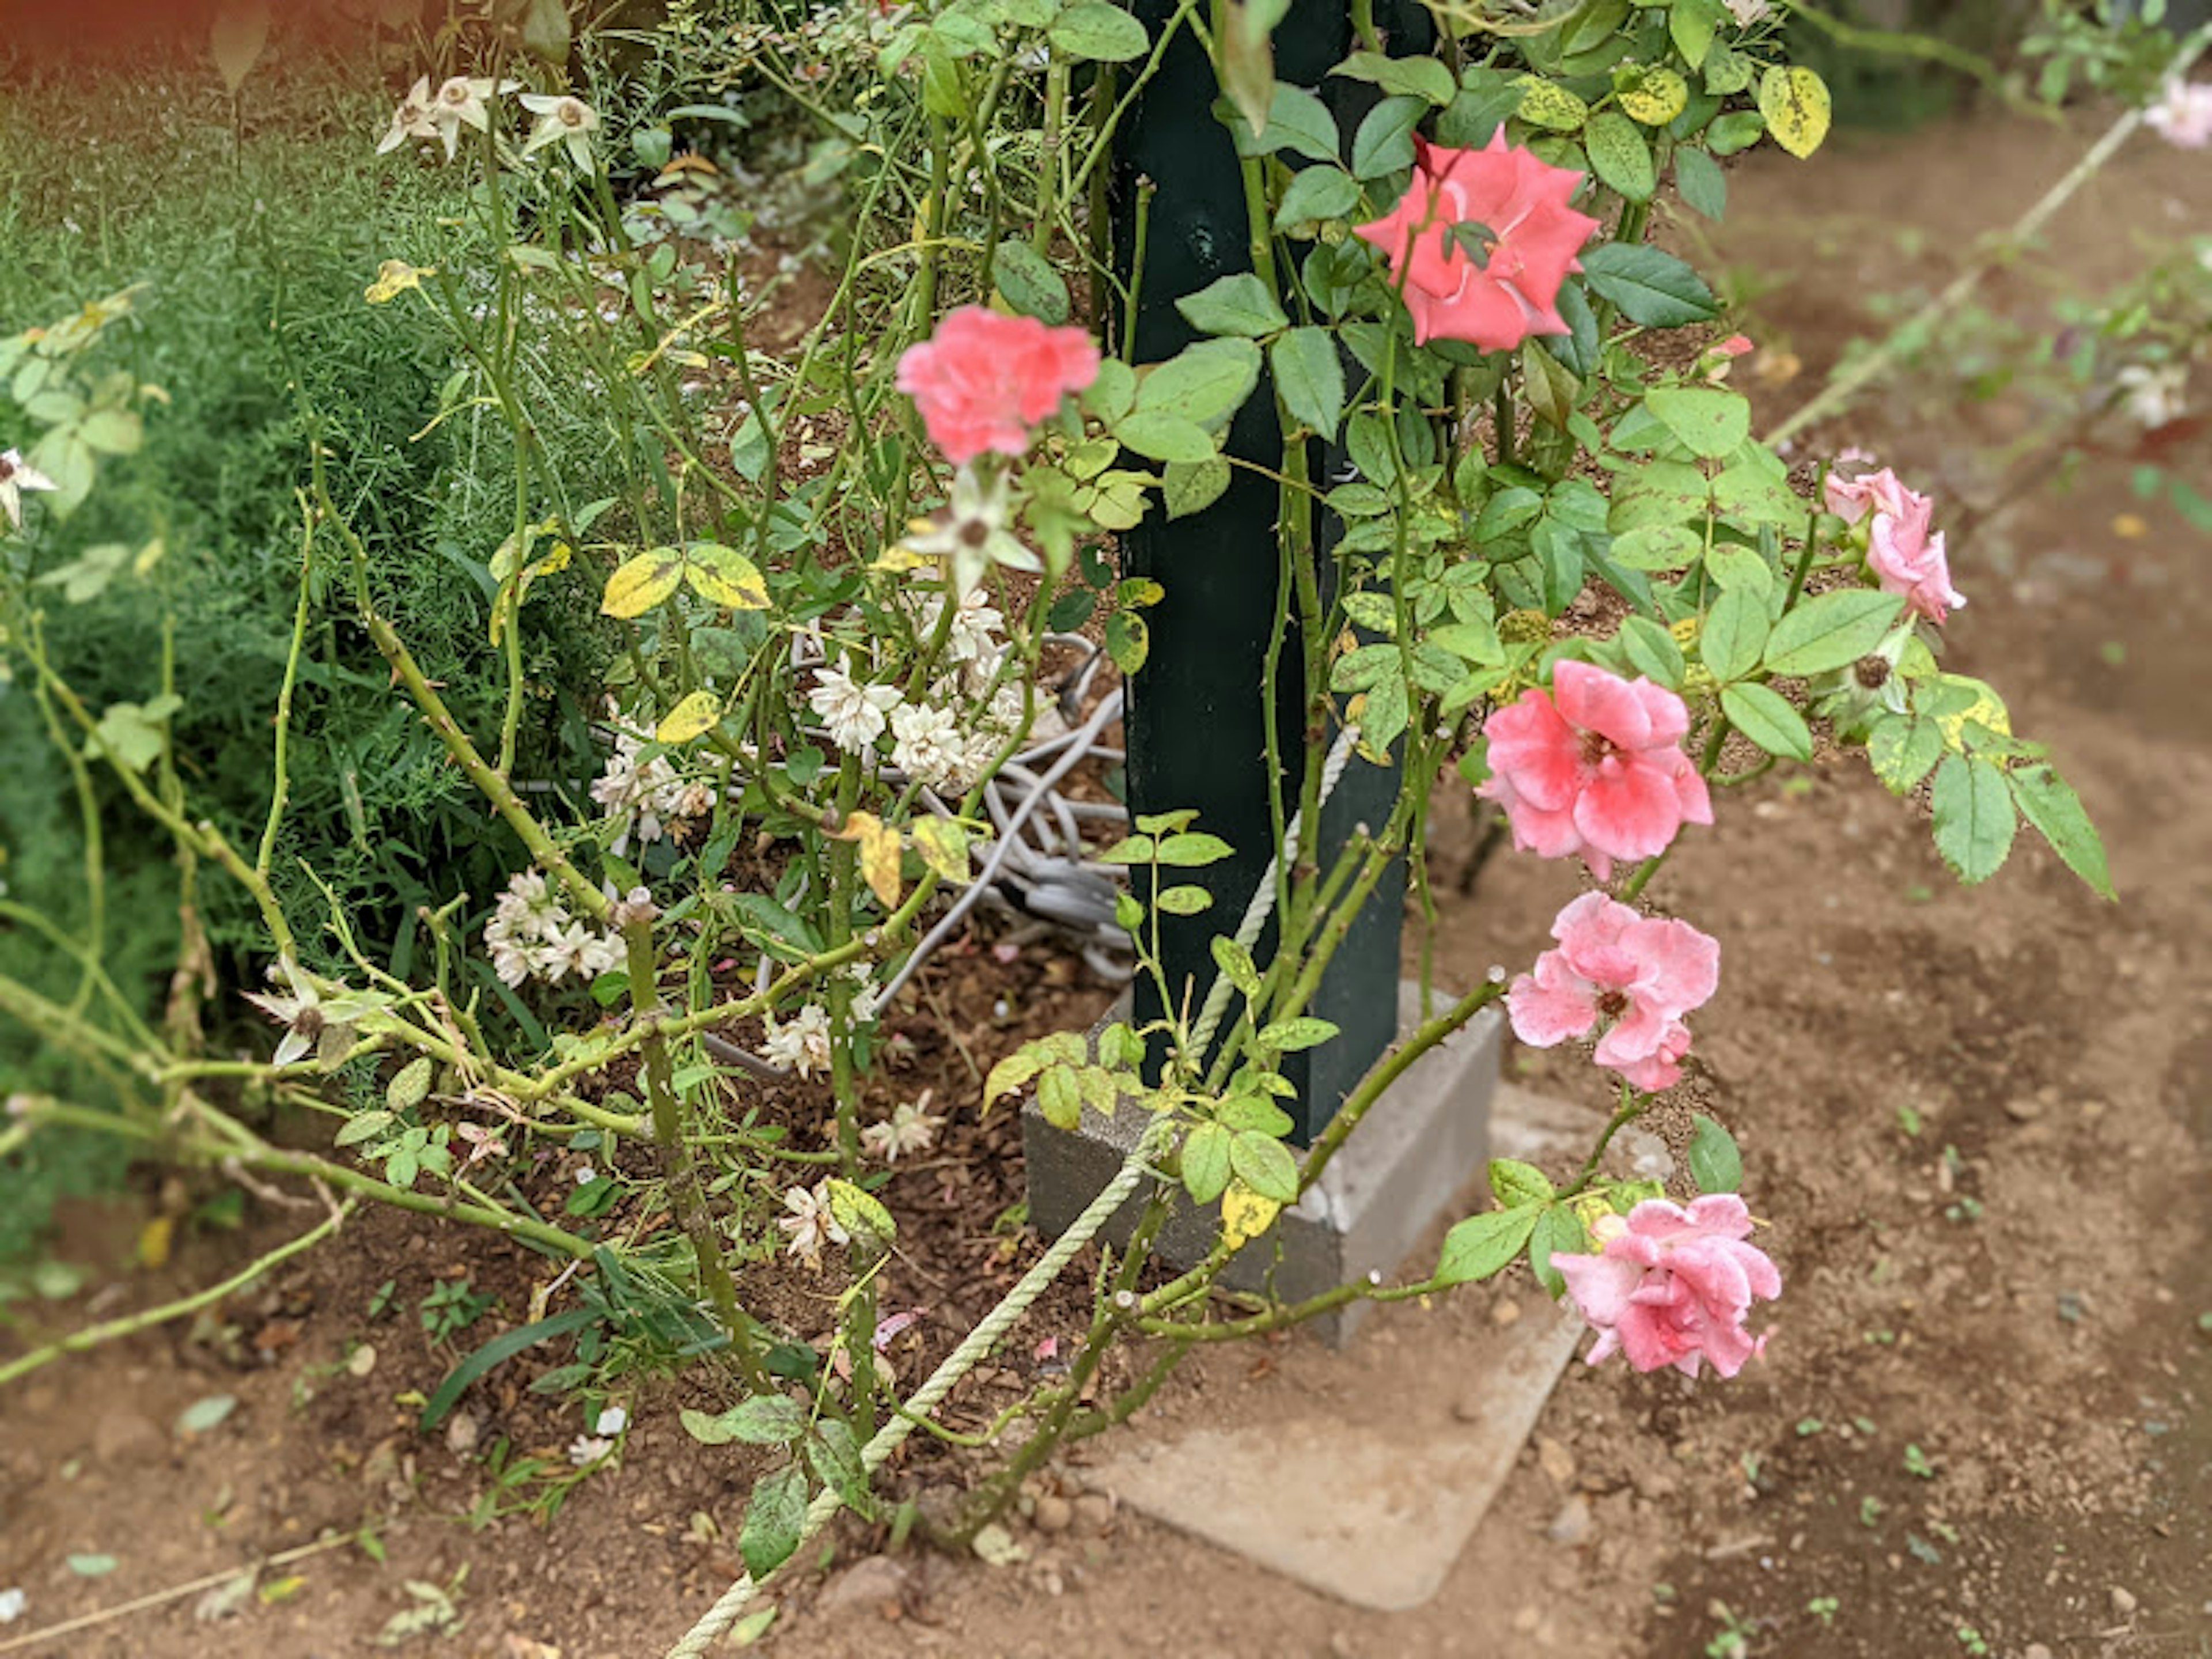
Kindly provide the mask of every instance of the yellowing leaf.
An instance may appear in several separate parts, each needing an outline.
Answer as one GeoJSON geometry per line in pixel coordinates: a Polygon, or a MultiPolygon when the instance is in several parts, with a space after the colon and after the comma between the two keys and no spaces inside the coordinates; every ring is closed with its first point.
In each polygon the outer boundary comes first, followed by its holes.
{"type": "Polygon", "coordinates": [[[1976,694],[1976,702],[1958,713],[1936,716],[1936,723],[1950,749],[1964,753],[1964,726],[1970,720],[2001,736],[2012,736],[2008,708],[1994,689],[1978,679],[1962,675],[1945,674],[1939,677],[1942,684],[1971,690],[1976,694]]]}
{"type": "Polygon", "coordinates": [[[1224,1242],[1233,1252],[1259,1237],[1272,1225],[1282,1206],[1279,1203],[1252,1190],[1241,1180],[1232,1180],[1221,1199],[1224,1242]]]}
{"type": "Polygon", "coordinates": [[[869,1234],[887,1245],[896,1236],[896,1224],[890,1213],[880,1201],[860,1187],[835,1176],[823,1182],[833,1219],[849,1233],[869,1234]]]}
{"type": "Polygon", "coordinates": [[[694,590],[711,603],[731,609],[756,610],[769,608],[770,601],[765,582],[752,561],[735,550],[714,543],[694,543],[688,551],[684,575],[694,590]]]}
{"type": "Polygon", "coordinates": [[[272,1581],[259,1588],[255,1594],[263,1605],[276,1605],[295,1599],[305,1587],[307,1582],[304,1576],[292,1575],[272,1581]]]}
{"type": "Polygon", "coordinates": [[[836,833],[836,839],[858,841],[860,869],[872,890],[887,909],[896,907],[901,890],[900,868],[902,843],[898,830],[884,824],[870,812],[856,811],[849,814],[843,829],[836,833]]]}
{"type": "Polygon", "coordinates": [[[714,693],[702,690],[688,694],[660,721],[655,732],[656,740],[666,744],[683,744],[698,737],[714,726],[721,714],[721,700],[714,693]]]}
{"type": "Polygon", "coordinates": [[[969,879],[969,837],[967,832],[956,820],[930,817],[918,819],[912,827],[913,842],[927,866],[946,881],[964,884],[969,879]]]}
{"type": "Polygon", "coordinates": [[[1564,87],[1534,76],[1526,76],[1521,80],[1521,99],[1517,112],[1521,118],[1534,125],[1558,131],[1573,131],[1581,128],[1589,113],[1586,101],[1564,87]]]}
{"type": "Polygon", "coordinates": [[[1656,68],[1644,70],[1639,85],[1620,94],[1619,102],[1622,110],[1638,122],[1651,127],[1663,126],[1682,113],[1687,104],[1689,88],[1681,76],[1668,69],[1656,68]]]}
{"type": "Polygon", "coordinates": [[[1761,79],[1758,100],[1759,110],[1778,144],[1798,159],[1807,159],[1821,145],[1832,121],[1830,92],[1821,77],[1809,68],[1775,66],[1769,68],[1761,79]]]}
{"type": "Polygon", "coordinates": [[[365,299],[373,305],[387,303],[406,290],[419,289],[422,276],[434,274],[434,268],[416,268],[399,259],[385,259],[380,265],[378,276],[364,291],[365,299]]]}
{"type": "Polygon", "coordinates": [[[685,566],[684,554],[676,548],[664,546],[637,555],[621,565],[609,580],[603,597],[602,613],[622,618],[635,618],[670,598],[683,580],[685,566]]]}
{"type": "Polygon", "coordinates": [[[167,1216],[157,1216],[145,1224],[137,1239],[137,1254],[140,1265],[150,1270],[158,1270],[166,1265],[170,1256],[173,1238],[174,1218],[167,1216]]]}
{"type": "Polygon", "coordinates": [[[896,544],[886,549],[870,568],[876,570],[893,574],[903,574],[933,566],[936,560],[915,553],[902,544],[896,544]]]}

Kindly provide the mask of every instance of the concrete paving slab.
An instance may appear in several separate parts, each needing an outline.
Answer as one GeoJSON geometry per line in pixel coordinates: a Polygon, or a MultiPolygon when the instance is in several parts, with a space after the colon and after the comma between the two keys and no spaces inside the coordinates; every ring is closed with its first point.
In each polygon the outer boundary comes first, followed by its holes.
{"type": "MultiPolygon", "coordinates": [[[[1503,1486],[1583,1332],[1581,1322],[1522,1278],[1486,1293],[1478,1286],[1424,1310],[1412,1304],[1378,1307],[1368,1334],[1349,1352],[1334,1353],[1310,1340],[1293,1344],[1264,1392],[1265,1422],[1224,1423],[1237,1408],[1213,1406],[1200,1427],[1138,1425],[1085,1475],[1138,1511],[1352,1604],[1395,1612],[1419,1606],[1434,1596],[1503,1486]]],[[[1585,1152],[1603,1124],[1603,1115],[1499,1085],[1490,1125],[1493,1152],[1558,1167],[1585,1152]]],[[[1624,1174],[1664,1176],[1668,1156],[1657,1139],[1632,1129],[1618,1138],[1608,1165],[1624,1174]]],[[[1462,1215],[1482,1201],[1470,1190],[1462,1215]]]]}

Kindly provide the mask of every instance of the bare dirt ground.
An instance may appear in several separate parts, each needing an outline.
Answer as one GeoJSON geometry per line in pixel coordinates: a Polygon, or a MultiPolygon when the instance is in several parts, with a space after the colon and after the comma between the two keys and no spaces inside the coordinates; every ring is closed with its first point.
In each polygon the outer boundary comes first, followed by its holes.
{"type": "MultiPolygon", "coordinates": [[[[1572,1366],[1498,1503],[1433,1604],[1403,1615],[1352,1610],[1109,1508],[1070,1463],[1018,1529],[1030,1559],[1006,1570],[909,1553],[887,1569],[881,1534],[852,1525],[786,1585],[765,1648],[827,1659],[899,1650],[983,1656],[1852,1656],[1884,1659],[2212,1655],[2212,1256],[2206,1249],[2212,1045],[2212,723],[2205,714],[2212,544],[2129,493],[2129,458],[2112,455],[1983,524],[1954,556],[1970,605],[1948,629],[1951,665],[2001,685],[2021,732],[2049,742],[2106,832],[2124,902],[2102,905],[2028,841],[1987,888],[1959,890],[1915,820],[1852,760],[1748,787],[1683,843],[1649,897],[1723,939],[1723,993],[1698,1018],[1696,1101],[1734,1125],[1786,1285],[1768,1358],[1731,1385],[1572,1366]]],[[[298,1564],[296,1591],[222,1623],[197,1622],[191,1598],[46,1644],[42,1654],[311,1656],[367,1652],[414,1580],[453,1586],[465,1626],[416,1650],[513,1659],[628,1659],[661,1653],[730,1579],[750,1466],[690,1443],[674,1420],[695,1385],[644,1395],[620,1471],[586,1484],[549,1529],[520,1517],[469,1525],[496,1437],[554,1452],[575,1428],[509,1381],[471,1402],[477,1444],[415,1434],[407,1391],[432,1389],[453,1356],[430,1351],[413,1310],[430,1285],[464,1271],[519,1319],[535,1264],[472,1237],[375,1217],[227,1310],[231,1348],[166,1332],[49,1368],[0,1403],[0,1586],[21,1585],[33,1607],[9,1638],[384,1515],[385,1566],[343,1549],[298,1564]],[[168,1426],[191,1401],[220,1389],[241,1403],[213,1433],[179,1442],[168,1426]],[[337,1364],[363,1338],[380,1356],[364,1378],[337,1364]],[[70,1554],[112,1554],[112,1574],[74,1576],[70,1554]],[[399,1312],[370,1319],[370,1295],[389,1278],[399,1312]]],[[[1804,369],[1763,400],[1778,416],[1820,379],[1877,293],[1933,289],[1979,231],[2010,221],[2087,139],[1982,118],[1901,140],[1838,139],[1811,165],[1764,156],[1738,170],[1724,256],[1780,278],[1755,304],[1750,332],[1804,369]]],[[[1026,1249],[981,1231],[1019,1193],[1018,1139],[1002,1114],[892,1189],[895,1210],[939,1217],[894,1295],[933,1311],[898,1364],[909,1377],[1018,1271],[1026,1249]]],[[[2212,228],[2203,161],[2141,140],[2049,230],[2046,257],[2083,281],[2123,276],[2147,246],[2212,228]]],[[[2004,405],[1970,409],[1916,382],[1814,435],[1876,449],[1948,512],[1987,498],[1986,448],[2008,435],[2004,405]]],[[[1437,972],[1450,982],[1531,957],[1575,872],[1504,854],[1447,910],[1437,972]]],[[[1106,993],[1038,950],[1004,964],[985,951],[951,983],[974,1060],[1030,1029],[1081,1024],[1106,993]]],[[[1252,1420],[1296,1373],[1279,1346],[1222,1352],[1186,1369],[1162,1408],[1252,1420]]],[[[1367,1334],[1413,1369],[1496,1297],[1380,1310],[1367,1334]]],[[[1073,1308],[1050,1303],[959,1408],[967,1422],[1044,1364],[1073,1308]]],[[[1596,1103],[1597,1076],[1577,1056],[1510,1058],[1533,1086],[1596,1103]]],[[[1438,884],[1447,890],[1471,840],[1459,790],[1439,811],[1438,884]]],[[[207,1283],[236,1252],[222,1240],[191,1243],[161,1283],[207,1283]]],[[[924,1048],[902,1085],[964,1075],[965,1060],[924,1048]]],[[[2041,316],[2043,287],[2011,275],[1994,299],[2041,316]]],[[[2185,476],[2212,477],[2203,436],[2165,459],[2185,476]]],[[[960,1467],[930,1452],[899,1479],[955,1479],[960,1467]]],[[[73,1241],[112,1267],[114,1237],[73,1241]]]]}

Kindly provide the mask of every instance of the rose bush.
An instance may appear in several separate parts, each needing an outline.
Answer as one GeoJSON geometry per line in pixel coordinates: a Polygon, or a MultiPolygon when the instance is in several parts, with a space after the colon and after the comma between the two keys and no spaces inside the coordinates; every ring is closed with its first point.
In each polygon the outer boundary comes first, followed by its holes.
{"type": "MultiPolygon", "coordinates": [[[[835,302],[787,349],[757,340],[763,303],[744,264],[746,190],[708,162],[670,155],[679,110],[641,119],[627,153],[668,164],[617,198],[599,103],[557,65],[447,80],[400,99],[381,145],[392,162],[480,168],[469,224],[381,270],[364,302],[423,307],[452,332],[456,367],[442,416],[498,420],[511,442],[513,525],[480,550],[488,638],[506,654],[500,706],[457,718],[325,472],[341,432],[307,455],[295,646],[273,700],[276,781],[266,833],[238,845],[189,808],[169,676],[138,702],[89,708],[41,653],[39,611],[85,574],[45,539],[155,399],[106,370],[102,313],[0,348],[0,375],[57,395],[25,406],[36,442],[3,470],[8,645],[74,752],[94,757],[198,879],[233,882],[261,915],[279,988],[266,1059],[210,1058],[188,1000],[123,1038],[1,980],[0,1005],[44,1036],[125,1076],[173,1153],[523,1239],[561,1265],[542,1292],[591,1425],[628,1370],[724,1352],[743,1396],[684,1426],[703,1443],[769,1447],[742,1545],[757,1577],[841,1504],[872,1513],[872,1479],[1042,1285],[1025,1280],[920,1391],[878,1364],[877,1285],[899,1218],[878,1194],[888,1167],[934,1136],[927,1099],[869,1105],[887,1006],[1007,868],[1025,823],[1121,711],[1101,661],[1133,676],[1145,665],[1161,581],[1114,568],[1115,538],[1227,500],[1240,471],[1267,489],[1277,575],[1253,636],[1288,641],[1283,660],[1255,661],[1270,764],[1304,749],[1274,863],[1243,919],[1220,918],[1207,982],[1169,983],[1161,917],[1205,915],[1230,848],[1188,810],[1145,814],[1087,839],[1072,806],[1055,854],[1101,889],[1163,1012],[1087,1040],[1058,1032],[990,1072],[981,1106],[1032,1089],[1050,1123],[1073,1129],[1088,1108],[1139,1115],[1136,1148],[1085,1225],[1137,1198],[1135,1242],[1103,1267],[1064,1372],[1040,1381],[1006,1461],[946,1531],[969,1540],[1056,1446],[1134,1412],[1198,1344],[1288,1328],[1362,1297],[1417,1298],[1525,1266],[1601,1331],[1594,1357],[1735,1376],[1764,1341],[1747,1326],[1781,1291],[1705,1118],[1676,1202],[1605,1165],[1607,1143],[1694,1064],[1687,1016],[1723,995],[1721,942],[1643,896],[1686,828],[1713,823],[1724,793],[1817,748],[1854,750],[1889,788],[1916,799],[1924,783],[1936,848],[1964,881],[1993,875],[2026,821],[2092,888],[2110,891],[2102,851],[2074,793],[1979,680],[1944,672],[1938,626],[1959,603],[1933,504],[1892,472],[1791,465],[1725,380],[1741,339],[1686,263],[1646,234],[1668,178],[1691,209],[1717,216],[1726,199],[1719,160],[1768,135],[1800,157],[1820,143],[1827,94],[1754,5],[1577,9],[1468,46],[1392,58],[1348,32],[1337,76],[1368,89],[1336,116],[1310,88],[1279,82],[1259,7],[1202,40],[1190,7],[1140,24],[1111,7],[998,4],[823,20],[817,167],[842,182],[853,224],[835,302]],[[1501,1000],[1521,1040],[1540,1047],[1589,1037],[1612,1118],[1583,1167],[1564,1177],[1501,1159],[1495,1205],[1460,1220],[1432,1268],[1234,1312],[1203,1293],[1311,1191],[1403,1066],[1501,1000]],[[325,610],[373,653],[511,837],[514,867],[489,902],[456,897],[406,958],[372,959],[348,928],[344,904],[302,912],[273,881],[295,688],[325,610]],[[1303,1146],[1291,1143],[1292,1056],[1336,1039],[1314,1009],[1322,974],[1395,860],[1423,858],[1427,800],[1454,777],[1501,815],[1519,849],[1580,859],[1596,886],[1559,915],[1555,946],[1436,1007],[1303,1146]],[[1095,218],[1128,102],[1173,50],[1206,56],[1224,94],[1207,131],[1243,185],[1236,270],[1172,297],[1189,341],[1159,362],[1122,355],[1144,297],[1143,234],[1095,218]],[[518,732],[547,689],[532,676],[549,594],[580,592],[618,642],[589,781],[520,775],[518,732]],[[589,497],[537,438],[546,338],[589,367],[623,483],[589,497]],[[1353,753],[1392,764],[1389,801],[1327,860],[1291,845],[1353,753]],[[740,1269],[779,1260],[842,1285],[833,1331],[794,1331],[740,1297],[740,1269]],[[265,1140],[228,1089],[336,1120],[327,1151],[265,1140]],[[1179,1206],[1217,1218],[1197,1261],[1148,1278],[1153,1244],[1179,1206]],[[783,1145],[757,1118],[769,1083],[800,1093],[820,1146],[783,1145]],[[577,1194],[549,1213],[492,1172],[562,1163],[577,1194]],[[1143,1340],[1144,1364],[1106,1387],[1106,1357],[1143,1340]]],[[[97,1116],[57,1097],[12,1101],[0,1157],[47,1126],[97,1116]]]]}

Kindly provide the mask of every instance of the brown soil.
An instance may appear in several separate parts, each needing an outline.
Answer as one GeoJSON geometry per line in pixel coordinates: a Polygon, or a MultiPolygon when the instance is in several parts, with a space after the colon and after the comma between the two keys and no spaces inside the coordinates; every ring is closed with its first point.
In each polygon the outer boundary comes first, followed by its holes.
{"type": "MultiPolygon", "coordinates": [[[[1695,1100],[1734,1125],[1786,1285],[1768,1358],[1729,1385],[1572,1367],[1499,1502],[1434,1603],[1399,1616],[1351,1610],[1133,1518],[1080,1502],[1079,1460],[1059,1472],[1016,1569],[908,1555],[896,1613],[820,1607],[824,1576],[883,1542],[855,1524],[791,1573],[767,1647],[826,1659],[902,1650],[982,1655],[1866,1656],[2189,1655],[2212,1650],[2212,1255],[2205,1251],[2212,904],[2203,860],[2212,770],[2199,642],[2212,623],[2212,548],[2128,492],[2128,462],[2114,457],[1984,523],[1954,562],[1972,604],[1948,629],[1952,665],[1999,684],[2023,732],[2048,741],[2106,833],[2124,902],[2102,906],[2028,841],[1987,888],[1960,891],[1929,850],[1925,827],[1847,757],[1724,800],[1717,828],[1689,835],[1650,896],[1724,940],[1723,992],[1698,1018],[1695,1100]],[[1547,1528],[1577,1495],[1593,1516],[1582,1543],[1553,1542],[1547,1528]]],[[[410,1425],[455,1353],[428,1346],[414,1310],[433,1282],[462,1273],[502,1300],[482,1333],[519,1320],[544,1265],[474,1236],[378,1215],[226,1309],[220,1329],[149,1334],[40,1372],[0,1411],[0,1589],[20,1584],[33,1606],[6,1638],[381,1516],[387,1565],[343,1549],[301,1564],[298,1593],[218,1625],[195,1622],[191,1598],[47,1644],[72,1656],[365,1652],[414,1579],[462,1586],[465,1628],[426,1651],[623,1659],[663,1652],[738,1570],[732,1545],[753,1466],[686,1439],[674,1410],[714,1398],[712,1374],[640,1394],[621,1468],[583,1485],[550,1529],[523,1517],[468,1525],[497,1438],[559,1458],[578,1415],[520,1389],[551,1359],[519,1361],[468,1400],[473,1451],[410,1425]],[[220,1429],[185,1443],[167,1426],[193,1400],[218,1391],[241,1401],[220,1429]],[[333,1368],[362,1340],[379,1351],[365,1378],[333,1368]],[[73,1576],[70,1553],[116,1556],[108,1577],[73,1576]],[[392,1311],[371,1320],[369,1297],[389,1278],[392,1311]]],[[[1781,276],[1748,330],[1805,367],[1765,400],[1783,413],[1866,325],[1865,295],[1939,283],[1971,232],[2009,221],[2087,141],[1994,119],[1884,143],[1838,141],[1811,167],[1763,157],[1737,170],[1728,257],[1781,276]]],[[[967,1064],[909,1000],[915,1054],[887,1086],[959,1102],[960,1127],[887,1195],[915,1239],[887,1280],[884,1306],[930,1310],[890,1357],[911,1382],[1036,1249],[988,1231],[1019,1194],[1018,1138],[1006,1113],[975,1126],[967,1064]]],[[[2201,163],[2141,142],[2049,232],[2068,274],[2102,283],[2203,210],[2201,163]]],[[[937,992],[979,1065],[1030,1030],[1082,1024],[1106,992],[1042,947],[1000,963],[984,933],[937,992]]],[[[1923,386],[1816,435],[1876,447],[1945,505],[1973,505],[2006,410],[1958,409],[1923,386]]],[[[1528,960],[1576,880],[1571,871],[1503,854],[1448,908],[1436,966],[1447,982],[1528,960]]],[[[1268,1412],[1277,1348],[1212,1353],[1179,1378],[1164,1410],[1249,1419],[1268,1412]]],[[[1079,1304],[1048,1301],[951,1414],[972,1427],[1052,1358],[1079,1304]]],[[[1382,1310],[1369,1328],[1410,1367],[1486,1304],[1473,1297],[1382,1310]]],[[[169,1268],[92,1297],[100,1316],[220,1275],[238,1242],[191,1238],[169,1268]]],[[[1544,1091],[1599,1103],[1600,1081],[1576,1056],[1521,1054],[1510,1062],[1544,1091]]],[[[1448,895],[1473,840],[1462,792],[1443,791],[1437,888],[1448,895]]],[[[832,1321],[828,1282],[787,1293],[775,1310],[802,1340],[832,1321]]],[[[896,1486],[956,1481],[963,1464],[917,1446],[896,1486]]],[[[136,1230],[129,1215],[70,1247],[111,1267],[136,1230]]],[[[1995,297],[2041,314],[2041,289],[2008,276],[1995,297]]],[[[2212,464],[2202,439],[2169,464],[2203,478],[2212,464]]]]}

